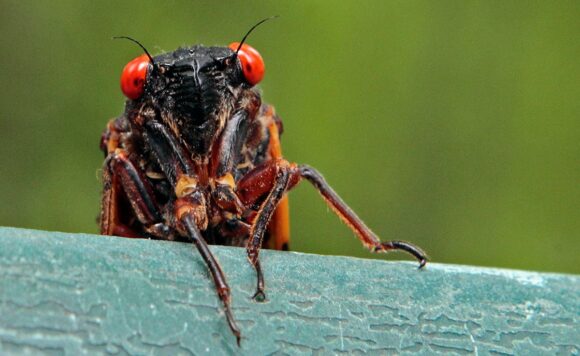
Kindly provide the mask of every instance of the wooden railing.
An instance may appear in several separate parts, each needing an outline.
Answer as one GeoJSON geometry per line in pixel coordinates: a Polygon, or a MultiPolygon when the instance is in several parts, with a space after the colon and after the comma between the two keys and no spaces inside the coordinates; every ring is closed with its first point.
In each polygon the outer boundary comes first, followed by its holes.
{"type": "Polygon", "coordinates": [[[580,276],[539,273],[430,263],[424,270],[418,271],[415,263],[383,261],[282,252],[264,251],[261,256],[267,284],[267,302],[259,303],[251,300],[255,285],[254,272],[241,248],[212,247],[226,274],[233,293],[233,310],[244,335],[240,349],[229,330],[206,266],[190,244],[39,231],[11,228],[0,228],[0,354],[62,354],[73,355],[102,353],[137,354],[233,354],[264,355],[279,352],[283,354],[406,354],[495,354],[499,355],[578,354],[580,347],[580,276]]]}

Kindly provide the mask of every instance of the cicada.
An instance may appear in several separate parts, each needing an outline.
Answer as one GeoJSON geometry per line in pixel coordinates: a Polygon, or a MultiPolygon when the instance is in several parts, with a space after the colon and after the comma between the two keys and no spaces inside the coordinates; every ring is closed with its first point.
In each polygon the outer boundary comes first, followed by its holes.
{"type": "Polygon", "coordinates": [[[421,268],[426,262],[426,254],[419,248],[405,241],[382,242],[348,206],[328,184],[318,171],[307,165],[290,162],[282,154],[280,139],[283,129],[282,121],[272,106],[263,102],[257,84],[264,78],[265,66],[260,53],[245,42],[248,35],[265,19],[250,29],[240,42],[235,42],[226,47],[208,47],[200,45],[183,48],[153,57],[138,41],[125,37],[139,45],[145,53],[127,63],[122,72],[121,89],[127,98],[124,113],[109,122],[101,138],[101,148],[104,153],[102,205],[100,216],[100,232],[105,235],[184,241],[193,243],[207,265],[224,309],[230,329],[240,343],[241,333],[232,312],[230,289],[219,263],[208,248],[209,244],[245,247],[250,264],[256,271],[257,283],[254,300],[265,300],[265,285],[259,254],[261,248],[289,250],[289,213],[287,193],[303,180],[310,182],[318,191],[328,205],[368,249],[374,252],[403,250],[418,258],[421,268]]]}

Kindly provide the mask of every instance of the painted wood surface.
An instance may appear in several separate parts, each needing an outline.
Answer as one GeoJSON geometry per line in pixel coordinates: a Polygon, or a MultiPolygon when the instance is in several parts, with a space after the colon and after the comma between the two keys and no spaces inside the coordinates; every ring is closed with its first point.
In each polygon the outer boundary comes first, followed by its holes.
{"type": "Polygon", "coordinates": [[[492,354],[503,355],[544,354],[578,354],[580,347],[580,276],[573,276],[431,263],[420,272],[412,262],[394,262],[283,252],[262,251],[262,264],[265,270],[268,300],[262,304],[251,300],[255,284],[253,272],[242,248],[212,247],[226,274],[233,291],[233,310],[243,332],[242,347],[238,348],[229,330],[206,267],[190,244],[40,231],[0,227],[0,354],[152,354],[184,355],[191,354],[246,354],[250,355],[285,354],[492,354]]]}

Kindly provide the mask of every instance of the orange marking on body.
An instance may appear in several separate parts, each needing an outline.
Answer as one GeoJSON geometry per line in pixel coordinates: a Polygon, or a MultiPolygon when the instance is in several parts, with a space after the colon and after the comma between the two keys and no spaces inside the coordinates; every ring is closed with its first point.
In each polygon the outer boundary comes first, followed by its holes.
{"type": "Polygon", "coordinates": [[[197,187],[197,179],[194,178],[196,177],[191,177],[184,175],[180,175],[177,181],[175,189],[175,193],[178,198],[188,195],[194,192],[197,187]]]}
{"type": "Polygon", "coordinates": [[[273,244],[273,248],[277,250],[288,250],[290,235],[289,203],[288,195],[285,195],[280,202],[276,208],[271,221],[268,228],[272,236],[273,244]]]}
{"type": "Polygon", "coordinates": [[[279,135],[277,125],[273,121],[268,127],[270,135],[269,150],[270,155],[272,159],[275,159],[282,158],[282,152],[279,135]]]}
{"type": "Polygon", "coordinates": [[[107,146],[107,151],[109,154],[113,152],[118,148],[119,144],[119,135],[114,125],[114,120],[110,120],[107,125],[107,130],[109,134],[106,144],[107,146]]]}
{"type": "Polygon", "coordinates": [[[223,176],[216,179],[217,184],[221,184],[229,186],[233,189],[235,189],[235,182],[234,178],[231,173],[228,172],[223,176]]]}
{"type": "MultiPolygon", "coordinates": [[[[271,220],[268,226],[268,230],[271,236],[269,247],[278,250],[287,250],[289,245],[290,235],[289,201],[287,194],[286,194],[279,203],[274,212],[271,220]]],[[[270,155],[273,160],[280,159],[282,158],[282,152],[279,135],[278,128],[275,122],[273,120],[268,127],[270,135],[269,150],[270,155]]]]}

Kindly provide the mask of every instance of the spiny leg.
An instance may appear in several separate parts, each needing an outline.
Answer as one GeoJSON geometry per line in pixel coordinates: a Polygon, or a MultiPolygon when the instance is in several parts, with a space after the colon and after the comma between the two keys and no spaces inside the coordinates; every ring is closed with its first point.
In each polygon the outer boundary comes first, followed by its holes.
{"type": "Polygon", "coordinates": [[[287,166],[277,165],[277,172],[273,186],[268,196],[261,206],[255,221],[252,227],[247,247],[248,258],[256,270],[257,276],[257,288],[253,298],[258,301],[266,301],[264,277],[259,260],[259,252],[264,234],[277,206],[287,189],[289,183],[290,173],[287,166]]]}
{"type": "Polygon", "coordinates": [[[227,284],[225,276],[219,264],[209,249],[207,243],[201,234],[200,227],[207,227],[207,214],[205,210],[206,205],[202,194],[196,186],[196,178],[192,162],[181,145],[172,133],[151,117],[145,125],[145,139],[149,147],[159,163],[160,167],[175,190],[176,199],[175,204],[176,215],[177,219],[185,229],[186,236],[196,247],[209,269],[219,297],[223,304],[228,324],[237,341],[239,347],[241,340],[241,332],[235,321],[230,305],[231,301],[230,289],[227,284]],[[181,185],[182,181],[186,184],[181,185]]]}
{"type": "Polygon", "coordinates": [[[310,166],[304,165],[297,166],[282,159],[278,159],[259,166],[250,172],[239,182],[237,192],[243,204],[249,206],[259,200],[266,193],[267,197],[262,203],[253,223],[247,246],[248,256],[257,273],[257,290],[253,298],[265,298],[264,287],[264,278],[258,258],[263,236],[267,226],[277,205],[286,191],[292,189],[303,177],[314,185],[329,206],[353,231],[365,246],[373,252],[386,252],[392,250],[401,250],[411,254],[419,261],[419,269],[427,263],[427,255],[419,247],[404,241],[392,241],[382,242],[350,208],[326,182],[320,173],[310,166]]]}
{"type": "Polygon", "coordinates": [[[391,241],[381,242],[380,240],[353,211],[328,184],[320,173],[313,168],[307,165],[300,165],[298,168],[300,176],[306,179],[317,189],[331,209],[349,226],[365,246],[373,252],[386,252],[390,250],[402,250],[414,256],[419,262],[419,268],[424,267],[427,261],[427,257],[426,253],[416,246],[408,242],[395,240],[391,241]]]}
{"type": "Polygon", "coordinates": [[[263,301],[266,299],[265,292],[265,285],[263,273],[259,261],[259,252],[262,245],[264,234],[280,201],[281,201],[291,182],[291,172],[292,168],[288,162],[284,160],[276,160],[255,169],[248,174],[238,187],[242,198],[248,203],[248,199],[256,201],[259,196],[267,193],[266,199],[262,202],[251,227],[247,247],[248,259],[255,269],[257,274],[257,287],[253,298],[258,301],[263,301]]]}
{"type": "Polygon", "coordinates": [[[223,304],[229,326],[237,341],[238,346],[240,346],[241,338],[241,333],[235,321],[230,305],[231,298],[229,285],[228,287],[225,276],[219,264],[209,249],[207,244],[196,225],[194,216],[189,213],[185,213],[180,219],[180,220],[188,232],[188,236],[196,247],[209,269],[215,285],[219,297],[223,304]]]}
{"type": "MultiPolygon", "coordinates": [[[[278,123],[272,107],[265,106],[260,114],[269,123],[267,128],[269,133],[268,152],[272,160],[246,174],[237,187],[234,178],[236,164],[240,163],[243,144],[247,141],[252,125],[256,124],[257,111],[260,107],[260,99],[252,93],[244,100],[240,100],[243,104],[242,108],[235,112],[224,128],[212,166],[216,168],[212,173],[216,178],[216,187],[212,194],[214,200],[221,209],[238,216],[249,206],[257,203],[261,205],[256,217],[252,222],[249,233],[241,226],[242,221],[238,220],[235,236],[250,236],[247,245],[249,260],[256,270],[257,278],[257,287],[253,299],[262,301],[266,298],[264,292],[265,286],[263,272],[258,258],[259,250],[263,244],[263,238],[266,228],[270,229],[270,233],[274,234],[273,246],[287,249],[289,233],[288,216],[288,202],[283,196],[288,184],[280,188],[278,193],[274,193],[277,166],[283,161],[287,171],[288,162],[282,160],[279,138],[278,123]],[[238,193],[246,189],[246,205],[238,197],[238,193]],[[267,193],[269,197],[262,201],[267,193]]],[[[229,223],[222,226],[230,236],[233,231],[228,231],[229,223]]]]}
{"type": "Polygon", "coordinates": [[[101,233],[107,235],[118,235],[128,237],[145,237],[143,232],[145,232],[162,239],[170,239],[173,231],[163,223],[159,206],[156,201],[150,183],[128,157],[128,153],[121,149],[116,149],[115,152],[110,153],[105,162],[105,166],[103,170],[103,179],[104,189],[102,197],[102,205],[100,221],[101,233]],[[125,196],[132,212],[141,225],[144,231],[137,231],[120,221],[122,213],[121,200],[125,196]]]}
{"type": "Polygon", "coordinates": [[[259,258],[257,258],[254,265],[256,271],[257,277],[257,284],[256,291],[252,297],[252,299],[253,299],[259,302],[263,302],[266,301],[265,288],[265,281],[259,258]]]}

